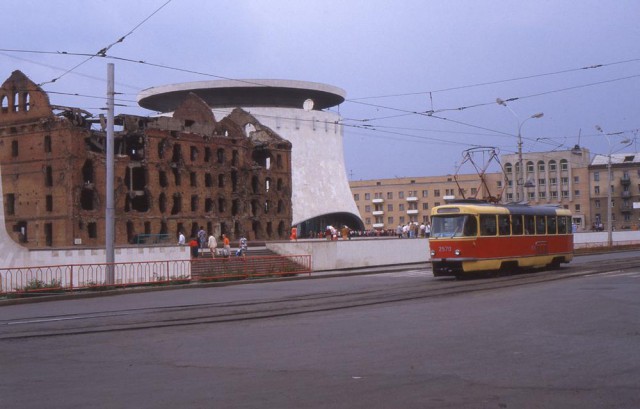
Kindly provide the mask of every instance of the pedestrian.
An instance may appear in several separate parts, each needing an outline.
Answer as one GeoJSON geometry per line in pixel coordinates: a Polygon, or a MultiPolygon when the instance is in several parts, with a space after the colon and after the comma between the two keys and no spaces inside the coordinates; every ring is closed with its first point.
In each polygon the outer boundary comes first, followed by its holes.
{"type": "Polygon", "coordinates": [[[204,226],[200,226],[200,230],[197,233],[198,240],[200,245],[200,249],[204,249],[207,242],[207,236],[206,232],[203,227],[204,226]]]}
{"type": "Polygon", "coordinates": [[[225,257],[229,257],[230,253],[230,241],[228,237],[224,234],[222,235],[223,241],[223,256],[225,257]]]}
{"type": "Polygon", "coordinates": [[[211,258],[215,257],[216,253],[217,245],[217,241],[214,235],[212,234],[211,234],[208,239],[208,243],[207,243],[211,253],[211,258]]]}
{"type": "Polygon", "coordinates": [[[398,238],[402,238],[403,228],[400,224],[399,224],[396,229],[396,234],[398,238]]]}
{"type": "Polygon", "coordinates": [[[239,241],[239,248],[237,253],[235,254],[238,256],[245,256],[248,248],[247,239],[243,236],[242,235],[239,241]]]}
{"type": "Polygon", "coordinates": [[[178,245],[184,245],[186,244],[186,240],[184,235],[182,231],[180,231],[179,234],[178,245]]]}
{"type": "Polygon", "coordinates": [[[341,235],[343,240],[347,240],[350,239],[349,235],[350,231],[349,227],[346,225],[345,224],[341,230],[341,235]]]}
{"type": "Polygon", "coordinates": [[[427,222],[427,224],[425,226],[425,235],[428,239],[430,237],[431,231],[431,226],[429,222],[427,222]]]}
{"type": "Polygon", "coordinates": [[[293,241],[297,241],[297,227],[295,226],[294,225],[291,229],[290,240],[293,241]]]}
{"type": "Polygon", "coordinates": [[[191,255],[193,258],[197,258],[199,253],[199,248],[198,241],[194,238],[192,238],[189,243],[190,251],[191,251],[191,255]]]}

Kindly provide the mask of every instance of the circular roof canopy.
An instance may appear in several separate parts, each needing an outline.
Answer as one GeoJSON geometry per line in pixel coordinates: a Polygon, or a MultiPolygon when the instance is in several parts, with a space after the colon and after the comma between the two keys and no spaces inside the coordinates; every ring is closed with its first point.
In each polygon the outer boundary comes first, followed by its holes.
{"type": "Polygon", "coordinates": [[[319,83],[289,80],[215,80],[174,84],[149,88],[142,91],[138,96],[138,102],[141,107],[160,112],[173,112],[189,93],[193,92],[205,101],[211,108],[252,107],[281,107],[302,109],[310,104],[304,102],[309,99],[313,101],[311,105],[314,110],[320,110],[335,106],[343,102],[346,95],[345,91],[337,87],[319,83]]]}

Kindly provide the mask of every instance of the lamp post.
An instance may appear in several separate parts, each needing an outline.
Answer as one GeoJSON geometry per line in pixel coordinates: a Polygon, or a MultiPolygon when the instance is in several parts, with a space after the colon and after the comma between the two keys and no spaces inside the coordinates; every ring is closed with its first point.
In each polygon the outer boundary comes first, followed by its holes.
{"type": "MultiPolygon", "coordinates": [[[[607,243],[608,247],[612,247],[612,187],[612,162],[613,144],[612,146],[610,135],[614,135],[621,134],[621,132],[610,134],[605,133],[602,128],[598,124],[595,127],[597,131],[601,133],[607,140],[609,147],[608,159],[607,164],[608,183],[607,190],[607,243]]],[[[631,143],[627,138],[620,143],[631,143]]]]}
{"type": "Polygon", "coordinates": [[[520,173],[520,177],[516,182],[518,187],[517,194],[517,198],[521,201],[525,201],[524,184],[524,172],[522,150],[522,141],[521,130],[525,122],[531,119],[537,119],[543,117],[544,113],[540,112],[527,117],[524,121],[520,121],[518,116],[508,105],[503,99],[497,98],[496,102],[500,105],[507,107],[514,116],[518,122],[518,165],[520,173]]]}

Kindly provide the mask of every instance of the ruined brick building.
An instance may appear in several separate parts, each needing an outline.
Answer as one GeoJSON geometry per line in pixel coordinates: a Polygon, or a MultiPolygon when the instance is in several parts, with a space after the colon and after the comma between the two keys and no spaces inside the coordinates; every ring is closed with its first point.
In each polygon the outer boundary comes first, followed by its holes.
{"type": "MultiPolygon", "coordinates": [[[[171,116],[149,117],[120,115],[115,118],[115,244],[133,243],[156,237],[168,237],[173,243],[181,230],[187,237],[195,236],[200,227],[218,236],[224,233],[234,238],[244,235],[251,240],[283,239],[288,237],[292,221],[291,200],[291,144],[260,123],[251,115],[239,108],[218,121],[207,104],[194,94],[189,94],[171,116]]],[[[0,167],[6,229],[13,239],[31,248],[81,245],[94,246],[104,245],[105,218],[106,135],[104,120],[79,109],[51,105],[47,94],[20,71],[15,71],[0,87],[0,167]]]]}

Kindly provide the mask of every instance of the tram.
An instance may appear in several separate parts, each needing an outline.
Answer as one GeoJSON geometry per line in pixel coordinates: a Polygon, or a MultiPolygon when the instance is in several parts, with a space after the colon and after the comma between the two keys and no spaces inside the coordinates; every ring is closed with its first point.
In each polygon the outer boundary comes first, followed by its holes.
{"type": "Polygon", "coordinates": [[[495,204],[473,199],[456,201],[433,208],[431,214],[431,234],[429,241],[434,276],[454,276],[459,278],[474,273],[486,271],[508,271],[525,268],[556,268],[562,263],[569,263],[573,258],[573,237],[570,211],[556,206],[532,206],[521,204],[495,204]]]}

